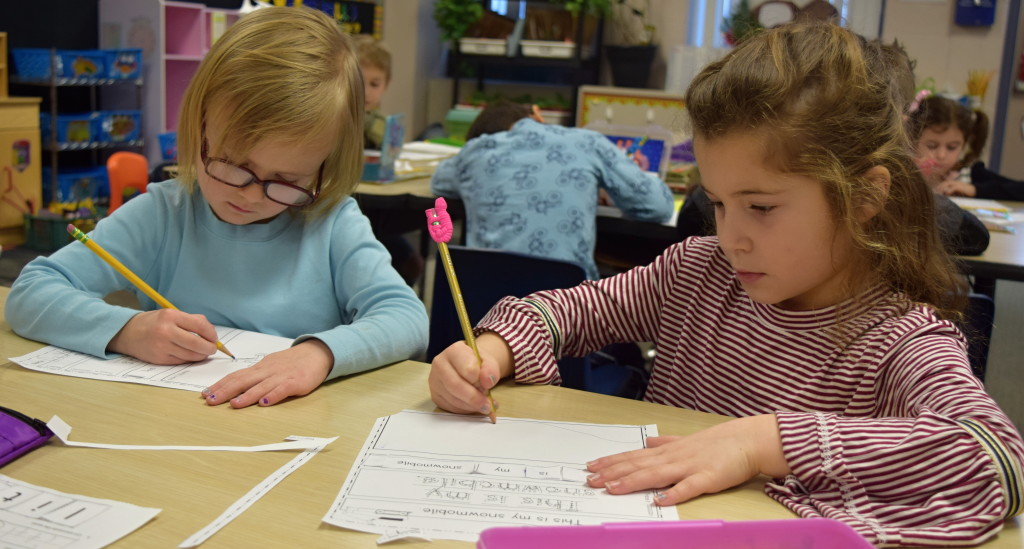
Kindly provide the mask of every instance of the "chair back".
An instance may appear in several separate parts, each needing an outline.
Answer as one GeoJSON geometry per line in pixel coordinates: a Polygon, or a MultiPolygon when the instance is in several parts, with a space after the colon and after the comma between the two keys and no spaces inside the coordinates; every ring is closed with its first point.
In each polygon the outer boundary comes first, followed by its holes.
{"type": "Polygon", "coordinates": [[[148,162],[145,156],[134,152],[126,151],[119,151],[112,154],[108,159],[106,163],[110,188],[110,200],[108,210],[108,215],[122,205],[124,200],[124,190],[134,188],[140,193],[144,193],[149,180],[148,162]]]}
{"type": "Polygon", "coordinates": [[[980,293],[971,293],[968,297],[968,305],[964,317],[963,327],[968,343],[968,356],[972,372],[984,383],[989,351],[989,346],[993,327],[995,307],[994,300],[990,296],[980,293]]]}
{"type": "MultiPolygon", "coordinates": [[[[574,287],[586,280],[586,273],[580,265],[565,261],[507,251],[448,245],[449,250],[471,326],[475,326],[500,299],[507,296],[523,297],[536,291],[574,287]]],[[[626,386],[634,377],[635,371],[617,364],[604,364],[599,367],[588,358],[565,357],[558,362],[563,386],[607,394],[625,396],[626,386]]],[[[434,279],[427,356],[429,361],[453,343],[464,339],[441,258],[437,258],[434,279]]],[[[636,390],[630,387],[628,396],[635,397],[636,390]]]]}

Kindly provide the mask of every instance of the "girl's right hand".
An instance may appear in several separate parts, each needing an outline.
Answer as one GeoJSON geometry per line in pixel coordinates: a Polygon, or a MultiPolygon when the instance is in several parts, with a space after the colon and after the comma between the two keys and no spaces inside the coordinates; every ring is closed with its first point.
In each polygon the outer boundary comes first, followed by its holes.
{"type": "Polygon", "coordinates": [[[496,334],[489,332],[480,335],[476,341],[481,358],[482,364],[478,363],[472,349],[463,341],[456,342],[440,353],[433,359],[428,381],[432,399],[437,406],[449,412],[466,414],[479,413],[486,415],[490,413],[490,403],[487,397],[488,392],[500,379],[513,373],[512,353],[505,341],[496,334]]]}
{"type": "Polygon", "coordinates": [[[138,313],[132,317],[111,340],[107,347],[109,351],[131,356],[152,364],[173,365],[202,361],[217,352],[216,343],[218,336],[215,328],[203,315],[186,313],[175,309],[160,309],[138,313]]]}

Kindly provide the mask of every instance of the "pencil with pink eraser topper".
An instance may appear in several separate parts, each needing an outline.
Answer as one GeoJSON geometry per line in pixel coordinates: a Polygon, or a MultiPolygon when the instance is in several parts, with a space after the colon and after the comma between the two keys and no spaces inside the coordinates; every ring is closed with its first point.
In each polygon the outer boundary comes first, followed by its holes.
{"type": "MultiPolygon", "coordinates": [[[[478,365],[481,364],[481,359],[456,276],[450,254],[447,245],[453,234],[453,226],[450,216],[447,211],[447,204],[443,197],[438,197],[435,202],[435,208],[425,210],[427,219],[428,231],[440,250],[442,262],[466,343],[470,346],[477,360],[478,365]]],[[[487,396],[490,406],[490,423],[496,423],[496,413],[493,400],[489,389],[487,396]]]]}

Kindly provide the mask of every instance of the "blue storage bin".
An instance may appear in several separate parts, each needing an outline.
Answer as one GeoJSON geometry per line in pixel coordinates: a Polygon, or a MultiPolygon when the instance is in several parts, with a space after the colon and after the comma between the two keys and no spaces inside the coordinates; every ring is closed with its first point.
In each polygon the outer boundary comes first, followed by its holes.
{"type": "Polygon", "coordinates": [[[60,76],[71,78],[78,78],[95,79],[106,78],[108,73],[106,53],[102,50],[57,50],[62,62],[62,71],[60,76]]]}
{"type": "MultiPolygon", "coordinates": [[[[56,50],[53,60],[56,77],[94,79],[109,78],[108,57],[104,50],[56,50]]],[[[22,77],[30,79],[49,79],[51,75],[51,50],[46,48],[15,48],[11,50],[14,60],[16,74],[22,77]]]]}
{"type": "MultiPolygon", "coordinates": [[[[55,200],[62,203],[77,204],[87,199],[95,201],[99,198],[109,198],[109,182],[106,167],[93,167],[91,168],[65,169],[59,170],[57,175],[58,183],[58,194],[55,200]]],[[[43,188],[43,198],[45,204],[55,201],[52,195],[51,172],[49,167],[44,166],[42,170],[43,188]]]]}
{"type": "Polygon", "coordinates": [[[141,119],[141,110],[106,110],[98,112],[98,127],[99,141],[105,143],[121,143],[134,141],[140,139],[141,119]]]}
{"type": "MultiPolygon", "coordinates": [[[[97,112],[68,114],[56,115],[56,142],[70,144],[90,144],[99,140],[99,134],[95,124],[97,112]]],[[[51,142],[51,117],[49,113],[40,113],[40,130],[42,142],[47,143],[51,142]]]]}
{"type": "Polygon", "coordinates": [[[141,77],[142,65],[142,48],[130,48],[128,49],[114,49],[102,50],[106,57],[107,77],[114,79],[135,79],[141,77]]]}
{"type": "MultiPolygon", "coordinates": [[[[11,52],[13,57],[14,62],[15,74],[24,78],[31,79],[46,79],[50,78],[51,72],[51,50],[44,48],[12,48],[11,52]]],[[[63,70],[62,58],[58,54],[54,59],[57,75],[62,74],[63,70]]]]}

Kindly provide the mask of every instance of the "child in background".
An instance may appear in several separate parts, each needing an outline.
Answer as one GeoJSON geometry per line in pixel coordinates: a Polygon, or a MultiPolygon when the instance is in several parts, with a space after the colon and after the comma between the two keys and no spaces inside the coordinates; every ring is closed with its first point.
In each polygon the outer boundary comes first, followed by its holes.
{"type": "Polygon", "coordinates": [[[989,121],[985,113],[979,110],[972,110],[951,99],[933,95],[928,95],[915,101],[910,111],[910,121],[918,156],[918,163],[924,173],[929,186],[938,194],[1019,201],[1024,200],[1024,182],[1012,180],[989,170],[978,160],[987,140],[989,121]]]}
{"type": "Polygon", "coordinates": [[[325,380],[410,358],[425,348],[427,319],[423,305],[390,265],[389,258],[350,195],[361,169],[362,85],[351,41],[328,15],[308,8],[270,7],[244,16],[218,40],[200,65],[183,98],[178,135],[180,170],[178,179],[155,184],[99,223],[90,236],[181,310],[161,309],[83,245],[72,244],[28,264],[12,287],[5,309],[6,320],[18,335],[101,357],[125,354],[150,363],[170,365],[201,361],[215,353],[216,324],[295,339],[290,349],[268,355],[253,366],[228,375],[202,393],[206,404],[269,405],[311,392],[325,380]],[[101,297],[122,288],[136,291],[144,311],[109,305],[101,297]]]}
{"type": "Polygon", "coordinates": [[[429,381],[434,403],[459,414],[490,411],[486,391],[507,375],[520,381],[558,383],[557,357],[581,355],[614,341],[654,341],[657,352],[645,400],[737,418],[692,435],[649,438],[646,449],[596,459],[588,464],[590,486],[616,494],[663,488],[654,501],[667,506],[730,488],[762,474],[771,478],[765,492],[803,517],[823,516],[844,521],[876,545],[967,545],[990,539],[1021,509],[1021,468],[1024,446],[1019,433],[971,373],[963,337],[953,323],[965,297],[964,282],[939,241],[930,193],[907,148],[902,103],[895,98],[883,49],[840,27],[827,24],[791,24],[756,34],[701,71],[685,94],[703,186],[714,206],[718,237],[692,237],[672,247],[650,265],[597,282],[500,301],[476,328],[482,366],[464,343],[454,344],[434,359],[429,381]]]}
{"type": "MultiPolygon", "coordinates": [[[[380,150],[383,142],[386,125],[386,117],[381,113],[380,106],[381,100],[390,82],[391,74],[391,55],[381,42],[369,35],[362,34],[354,36],[364,87],[365,109],[364,138],[364,149],[380,150]]],[[[424,270],[424,260],[399,231],[409,229],[405,223],[395,223],[394,212],[383,212],[383,215],[377,215],[373,212],[368,212],[374,232],[392,257],[392,265],[409,285],[414,285],[422,275],[424,270]]]]}
{"type": "Polygon", "coordinates": [[[467,218],[467,246],[506,250],[573,262],[583,266],[591,280],[599,277],[594,255],[596,236],[596,212],[600,189],[604,189],[626,216],[645,221],[664,222],[671,217],[674,205],[670,189],[655,175],[644,172],[605,136],[590,130],[544,124],[538,107],[501,101],[490,104],[476,117],[467,134],[465,147],[455,156],[441,162],[431,179],[431,190],[435,195],[460,198],[464,201],[467,218]]]}
{"type": "Polygon", "coordinates": [[[380,111],[381,100],[390,82],[391,76],[391,56],[389,51],[377,40],[370,35],[361,34],[354,36],[355,44],[364,86],[365,115],[364,126],[364,149],[381,150],[386,126],[386,118],[380,111]]]}

